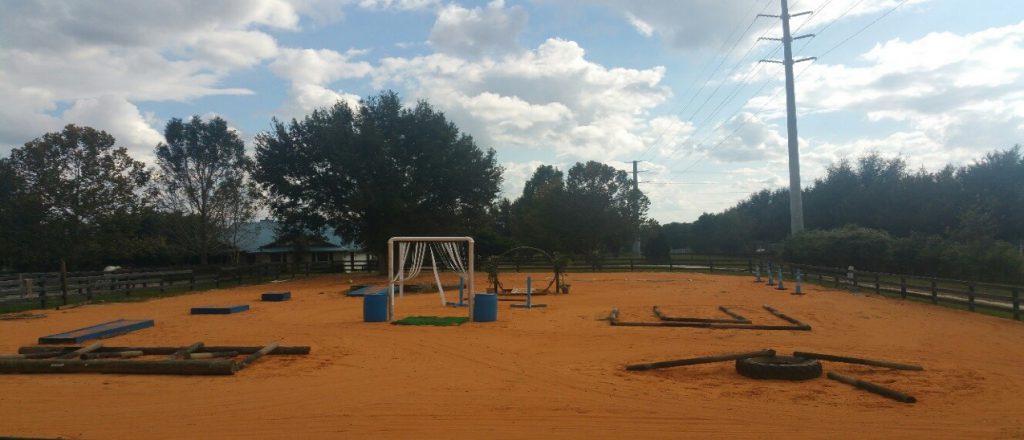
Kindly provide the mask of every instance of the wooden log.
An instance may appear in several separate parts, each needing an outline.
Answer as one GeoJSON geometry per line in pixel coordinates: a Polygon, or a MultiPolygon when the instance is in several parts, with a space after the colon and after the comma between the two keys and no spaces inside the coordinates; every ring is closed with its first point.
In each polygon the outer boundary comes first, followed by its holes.
{"type": "Polygon", "coordinates": [[[196,342],[196,343],[178,350],[172,354],[167,357],[168,360],[179,359],[186,359],[190,357],[188,355],[201,349],[205,345],[201,342],[196,342]]]}
{"type": "Polygon", "coordinates": [[[0,355],[0,360],[23,359],[27,358],[26,357],[26,355],[22,354],[14,354],[12,355],[0,355]]]}
{"type": "Polygon", "coordinates": [[[675,317],[667,316],[662,313],[657,305],[653,306],[653,314],[662,321],[675,322],[692,322],[715,323],[726,323],[749,324],[752,322],[744,319],[743,320],[731,319],[707,318],[683,317],[675,317]]]}
{"type": "Polygon", "coordinates": [[[132,358],[136,357],[143,356],[143,352],[137,350],[135,351],[109,352],[97,353],[89,353],[81,355],[81,359],[85,360],[94,359],[101,359],[118,358],[123,359],[132,358]]]}
{"type": "Polygon", "coordinates": [[[626,367],[626,371],[642,371],[680,366],[692,365],[727,361],[754,357],[769,356],[775,356],[775,351],[771,349],[765,349],[757,351],[717,355],[683,359],[649,363],[633,364],[626,367]]]}
{"type": "Polygon", "coordinates": [[[69,359],[76,358],[84,354],[92,352],[102,348],[102,343],[95,343],[85,347],[80,348],[69,353],[64,354],[57,356],[57,359],[69,359]]]}
{"type": "Polygon", "coordinates": [[[233,351],[227,351],[225,352],[211,352],[195,353],[189,354],[189,359],[200,359],[223,358],[231,358],[236,356],[240,353],[233,351]]]}
{"type": "Polygon", "coordinates": [[[741,320],[748,321],[749,323],[750,320],[737,313],[734,312],[730,309],[724,306],[719,306],[719,310],[737,320],[741,320]]]}
{"type": "Polygon", "coordinates": [[[693,322],[672,322],[668,321],[660,322],[638,322],[620,321],[616,319],[611,321],[611,325],[616,326],[639,327],[675,327],[696,328],[719,329],[758,330],[808,331],[812,330],[810,326],[805,324],[797,325],[761,325],[743,324],[721,323],[693,322]]]}
{"type": "MultiPolygon", "coordinates": [[[[179,346],[165,347],[107,347],[105,346],[96,351],[101,352],[130,351],[143,351],[144,355],[169,355],[183,348],[179,346]]],[[[56,347],[54,346],[24,346],[19,348],[18,353],[22,354],[41,353],[66,353],[81,348],[77,346],[56,347]]],[[[264,347],[256,346],[204,346],[201,352],[214,352],[235,351],[241,354],[252,354],[262,349],[264,347]]],[[[310,353],[310,346],[279,346],[267,355],[305,355],[310,353]]]]}
{"type": "Polygon", "coordinates": [[[787,315],[768,305],[763,305],[763,308],[771,313],[777,317],[791,323],[795,325],[806,325],[798,320],[787,315]]]}
{"type": "Polygon", "coordinates": [[[915,403],[917,399],[912,396],[903,393],[880,385],[833,372],[828,372],[826,376],[830,379],[845,383],[864,390],[881,395],[885,397],[905,403],[915,403]]]}
{"type": "Polygon", "coordinates": [[[277,342],[273,342],[247,357],[234,365],[234,371],[238,371],[246,367],[253,362],[254,362],[263,356],[277,348],[279,344],[277,342]]]}
{"type": "Polygon", "coordinates": [[[826,354],[810,352],[805,352],[795,351],[792,355],[799,357],[829,361],[882,367],[901,370],[920,371],[925,370],[922,366],[911,364],[907,364],[876,360],[826,354]]]}
{"type": "Polygon", "coordinates": [[[77,360],[23,359],[21,360],[0,360],[0,374],[42,374],[67,373],[144,374],[189,375],[233,375],[233,363],[228,360],[197,361],[193,360],[164,360],[154,361],[132,360],[77,360]]]}

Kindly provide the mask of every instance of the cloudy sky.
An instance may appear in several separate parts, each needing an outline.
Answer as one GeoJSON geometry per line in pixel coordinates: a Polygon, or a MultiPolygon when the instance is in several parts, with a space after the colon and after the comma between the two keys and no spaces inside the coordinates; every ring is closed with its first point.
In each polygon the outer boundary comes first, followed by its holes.
{"type": "MultiPolygon", "coordinates": [[[[651,215],[660,222],[691,221],[704,212],[721,211],[757,189],[787,185],[786,138],[782,66],[756,62],[782,56],[778,42],[756,40],[780,35],[779,20],[753,17],[759,13],[778,14],[778,0],[552,0],[471,2],[432,0],[22,1],[4,3],[0,30],[0,153],[71,122],[108,130],[138,157],[148,161],[169,117],[221,115],[249,141],[272,120],[299,117],[318,107],[394,89],[409,102],[426,98],[484,147],[494,147],[505,170],[505,195],[515,198],[537,164],[555,164],[565,170],[576,161],[597,160],[628,170],[639,159],[641,188],[652,198],[651,215]]],[[[990,150],[1024,143],[1024,1],[1007,0],[793,0],[791,12],[814,11],[812,15],[792,19],[794,29],[818,36],[793,43],[796,56],[818,56],[819,60],[796,65],[801,158],[805,186],[833,161],[875,150],[887,156],[901,155],[914,167],[936,168],[946,163],[967,163],[990,150]]]]}

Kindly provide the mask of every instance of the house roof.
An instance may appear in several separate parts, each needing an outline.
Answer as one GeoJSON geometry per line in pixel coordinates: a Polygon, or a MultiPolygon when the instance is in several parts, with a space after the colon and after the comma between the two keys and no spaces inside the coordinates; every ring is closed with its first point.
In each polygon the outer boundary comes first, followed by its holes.
{"type": "MultiPolygon", "coordinates": [[[[238,248],[243,251],[249,253],[270,253],[289,252],[293,250],[291,246],[277,242],[275,234],[278,223],[272,220],[265,219],[260,221],[247,223],[242,226],[243,230],[238,248]]],[[[307,250],[313,252],[344,252],[361,251],[362,247],[351,241],[346,241],[329,230],[325,235],[324,240],[319,240],[311,243],[307,250]]]]}

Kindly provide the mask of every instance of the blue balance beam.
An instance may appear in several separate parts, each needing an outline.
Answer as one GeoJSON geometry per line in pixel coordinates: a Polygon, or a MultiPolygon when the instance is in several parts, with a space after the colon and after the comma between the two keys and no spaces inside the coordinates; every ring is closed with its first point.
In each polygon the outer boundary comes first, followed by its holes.
{"type": "Polygon", "coordinates": [[[63,333],[40,337],[38,341],[39,344],[51,344],[80,343],[87,340],[107,338],[142,329],[154,326],[154,320],[131,320],[119,319],[117,320],[78,329],[63,333]]]}
{"type": "Polygon", "coordinates": [[[224,306],[213,306],[195,307],[191,309],[191,314],[230,314],[237,313],[249,310],[249,305],[245,304],[240,305],[224,306]]]}
{"type": "Polygon", "coordinates": [[[262,301],[285,301],[290,300],[291,296],[290,290],[285,292],[269,292],[263,293],[261,297],[262,301]]]}
{"type": "Polygon", "coordinates": [[[346,296],[353,297],[362,297],[370,294],[383,293],[387,293],[387,287],[371,286],[367,286],[352,290],[346,293],[346,296]]]}

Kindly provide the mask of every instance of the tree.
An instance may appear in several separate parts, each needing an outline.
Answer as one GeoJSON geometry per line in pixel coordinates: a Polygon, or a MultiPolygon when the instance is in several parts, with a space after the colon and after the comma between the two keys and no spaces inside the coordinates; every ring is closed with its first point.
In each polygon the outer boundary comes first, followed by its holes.
{"type": "Polygon", "coordinates": [[[10,205],[26,210],[18,213],[15,242],[22,260],[15,262],[23,268],[56,269],[58,259],[66,259],[69,268],[94,267],[109,260],[111,254],[126,255],[125,243],[131,243],[134,237],[122,227],[112,225],[131,223],[137,214],[145,208],[144,191],[150,176],[143,163],[133,159],[124,147],[115,147],[115,137],[92,128],[69,125],[60,132],[48,133],[12,150],[10,157],[2,167],[6,189],[0,191],[10,205]]]}
{"type": "Polygon", "coordinates": [[[545,249],[565,250],[565,235],[569,229],[564,217],[568,214],[567,197],[563,172],[550,165],[540,165],[524,186],[522,196],[513,203],[512,208],[513,217],[511,223],[513,235],[518,243],[545,249]]]}
{"type": "Polygon", "coordinates": [[[411,108],[405,108],[395,92],[384,92],[361,102],[355,111],[342,101],[327,109],[317,109],[301,121],[293,120],[287,125],[274,119],[272,131],[259,134],[256,139],[257,180],[270,196],[270,205],[276,216],[284,222],[315,232],[325,226],[333,228],[338,235],[357,241],[378,255],[384,254],[388,237],[399,235],[447,235],[470,234],[485,224],[486,211],[496,198],[501,180],[501,169],[496,163],[494,150],[480,150],[471,137],[463,133],[427,102],[421,101],[411,108]]]}
{"type": "Polygon", "coordinates": [[[194,115],[187,123],[175,117],[167,123],[164,134],[166,142],[158,145],[155,150],[159,172],[157,180],[161,190],[161,200],[166,209],[194,217],[194,221],[181,223],[182,227],[176,235],[199,256],[201,265],[208,264],[209,255],[224,245],[237,245],[239,226],[253,219],[258,208],[257,193],[248,177],[253,165],[252,160],[245,155],[244,143],[222,118],[215,117],[206,122],[194,115]]]}
{"type": "Polygon", "coordinates": [[[606,252],[615,253],[632,242],[639,227],[638,222],[646,221],[646,214],[650,203],[647,197],[634,188],[626,172],[595,161],[590,161],[585,163],[577,163],[569,170],[566,185],[567,205],[569,209],[568,217],[563,222],[573,226],[569,231],[569,249],[575,253],[585,255],[589,258],[595,258],[606,252]]]}

